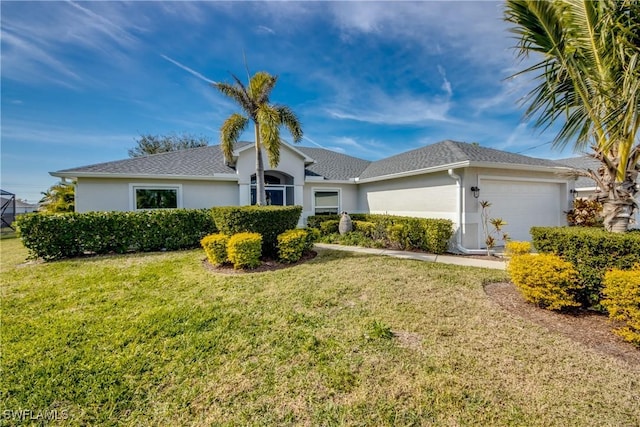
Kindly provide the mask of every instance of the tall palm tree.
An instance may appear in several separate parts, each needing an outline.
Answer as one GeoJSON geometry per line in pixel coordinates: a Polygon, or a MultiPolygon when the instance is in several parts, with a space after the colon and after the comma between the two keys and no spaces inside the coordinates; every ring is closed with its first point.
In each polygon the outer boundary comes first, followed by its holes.
{"type": "Polygon", "coordinates": [[[287,106],[270,104],[269,97],[277,81],[277,76],[273,76],[265,72],[257,72],[250,79],[247,87],[233,74],[234,84],[220,83],[211,84],[223,94],[237,102],[245,114],[234,113],[221,125],[221,146],[227,161],[231,161],[234,145],[251,120],[254,124],[256,159],[256,199],[258,205],[266,205],[266,197],[262,148],[266,150],[271,168],[275,168],[279,163],[281,141],[280,136],[280,127],[284,125],[289,131],[295,143],[301,142],[303,134],[299,120],[291,109],[287,106]]]}
{"type": "Polygon", "coordinates": [[[535,118],[535,126],[545,129],[557,122],[563,122],[554,141],[554,146],[561,148],[573,143],[575,151],[587,152],[601,163],[600,169],[582,171],[578,174],[593,178],[599,188],[606,228],[612,231],[623,231],[628,228],[629,220],[638,205],[635,197],[638,192],[636,182],[640,168],[640,145],[638,131],[640,123],[640,4],[637,0],[552,0],[548,1],[506,0],[505,20],[515,25],[511,30],[516,35],[520,58],[526,58],[532,53],[543,59],[515,75],[532,73],[537,84],[524,100],[529,104],[524,118],[535,118]]]}

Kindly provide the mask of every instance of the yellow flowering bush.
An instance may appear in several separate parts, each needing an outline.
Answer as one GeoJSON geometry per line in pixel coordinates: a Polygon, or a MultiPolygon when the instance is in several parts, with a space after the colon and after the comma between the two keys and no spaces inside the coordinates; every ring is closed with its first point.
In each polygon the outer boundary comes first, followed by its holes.
{"type": "Polygon", "coordinates": [[[640,264],[636,264],[632,270],[627,271],[616,269],[611,270],[606,273],[603,281],[604,287],[603,291],[604,299],[600,302],[608,311],[611,319],[623,321],[627,325],[614,331],[626,340],[639,347],[640,347],[640,264]]]}
{"type": "Polygon", "coordinates": [[[580,288],[577,272],[572,264],[553,254],[524,254],[513,257],[509,263],[507,269],[512,281],[520,291],[526,300],[547,309],[554,310],[560,310],[570,307],[577,307],[582,305],[575,300],[575,294],[580,288]]]}

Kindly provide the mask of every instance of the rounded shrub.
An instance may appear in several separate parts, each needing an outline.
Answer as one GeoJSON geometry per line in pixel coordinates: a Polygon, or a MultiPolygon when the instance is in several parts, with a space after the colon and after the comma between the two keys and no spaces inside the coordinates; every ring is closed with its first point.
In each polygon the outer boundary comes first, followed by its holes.
{"type": "Polygon", "coordinates": [[[278,236],[278,246],[279,260],[286,263],[293,263],[299,261],[302,257],[308,245],[308,231],[301,229],[295,229],[293,230],[289,230],[283,233],[278,236]]]}
{"type": "Polygon", "coordinates": [[[511,279],[526,300],[544,308],[552,310],[559,310],[582,305],[574,299],[579,288],[578,279],[578,273],[574,268],[572,264],[553,254],[525,254],[513,257],[509,263],[507,269],[511,279]]]}
{"type": "Polygon", "coordinates": [[[227,247],[230,236],[220,233],[205,236],[201,241],[201,245],[205,251],[207,258],[212,265],[221,265],[228,261],[227,252],[227,247]]]}
{"type": "Polygon", "coordinates": [[[233,265],[235,269],[250,268],[257,268],[261,263],[260,258],[262,254],[262,236],[257,233],[238,233],[232,236],[231,236],[227,244],[227,255],[229,260],[233,265]]]}
{"type": "Polygon", "coordinates": [[[302,211],[302,206],[232,206],[228,207],[217,207],[210,209],[217,228],[220,232],[229,235],[246,232],[257,233],[262,236],[262,250],[264,255],[269,256],[277,256],[277,236],[285,231],[296,228],[302,211]]]}
{"type": "Polygon", "coordinates": [[[372,222],[366,221],[361,221],[355,220],[352,222],[353,226],[353,231],[361,232],[363,234],[368,237],[372,237],[376,229],[376,224],[372,222]]]}
{"type": "Polygon", "coordinates": [[[320,223],[320,230],[323,236],[324,235],[330,235],[328,234],[338,233],[339,224],[339,220],[327,220],[320,223]]]}
{"type": "Polygon", "coordinates": [[[604,298],[601,302],[602,306],[607,310],[611,319],[624,322],[625,326],[614,331],[635,346],[640,347],[640,264],[636,264],[632,270],[625,271],[616,269],[611,270],[605,273],[603,293],[604,298]]]}
{"type": "Polygon", "coordinates": [[[505,251],[507,256],[512,257],[531,253],[531,243],[526,241],[507,241],[505,247],[505,251]]]}

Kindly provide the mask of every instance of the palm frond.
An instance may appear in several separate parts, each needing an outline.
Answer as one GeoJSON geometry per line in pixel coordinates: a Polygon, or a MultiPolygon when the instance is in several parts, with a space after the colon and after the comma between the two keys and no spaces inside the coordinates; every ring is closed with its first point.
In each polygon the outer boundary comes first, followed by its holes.
{"type": "Polygon", "coordinates": [[[245,129],[249,121],[249,119],[237,113],[234,113],[226,120],[221,127],[221,145],[226,161],[229,162],[232,160],[232,155],[234,147],[240,136],[245,129]]]}
{"type": "Polygon", "coordinates": [[[269,73],[261,71],[256,73],[250,80],[248,91],[249,95],[256,105],[260,105],[265,103],[269,103],[269,97],[279,77],[270,75],[269,73]]]}
{"type": "Polygon", "coordinates": [[[298,118],[295,114],[288,106],[280,105],[276,105],[275,108],[278,113],[279,117],[279,123],[285,126],[289,131],[293,138],[293,142],[298,143],[302,140],[303,134],[302,128],[300,122],[298,118]]]}
{"type": "Polygon", "coordinates": [[[262,104],[258,109],[257,117],[260,124],[260,136],[261,142],[268,154],[270,166],[274,168],[278,166],[280,158],[280,133],[279,129],[280,125],[280,118],[277,109],[267,104],[262,104]]]}

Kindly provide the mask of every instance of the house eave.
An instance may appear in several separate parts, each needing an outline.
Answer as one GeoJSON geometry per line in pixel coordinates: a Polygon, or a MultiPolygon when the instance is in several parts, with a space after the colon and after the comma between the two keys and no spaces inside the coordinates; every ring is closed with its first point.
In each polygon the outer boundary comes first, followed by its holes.
{"type": "Polygon", "coordinates": [[[338,180],[324,179],[324,177],[305,177],[305,183],[320,184],[356,184],[357,182],[357,178],[352,178],[345,180],[338,180]]]}
{"type": "Polygon", "coordinates": [[[55,177],[71,179],[84,178],[101,178],[124,179],[143,179],[166,180],[210,181],[238,181],[238,177],[236,174],[218,173],[210,175],[181,175],[159,174],[137,174],[115,173],[69,171],[71,172],[49,172],[50,175],[55,177]]]}
{"type": "Polygon", "coordinates": [[[563,173],[573,170],[570,167],[558,166],[529,165],[519,164],[485,162],[469,162],[469,167],[484,168],[499,169],[522,170],[526,171],[543,172],[563,173]]]}
{"type": "Polygon", "coordinates": [[[449,169],[452,169],[468,167],[470,164],[469,160],[462,162],[458,162],[449,164],[426,168],[419,169],[397,173],[377,176],[363,179],[359,178],[355,178],[355,182],[360,183],[365,183],[381,181],[425,174],[446,171],[449,169]]]}

